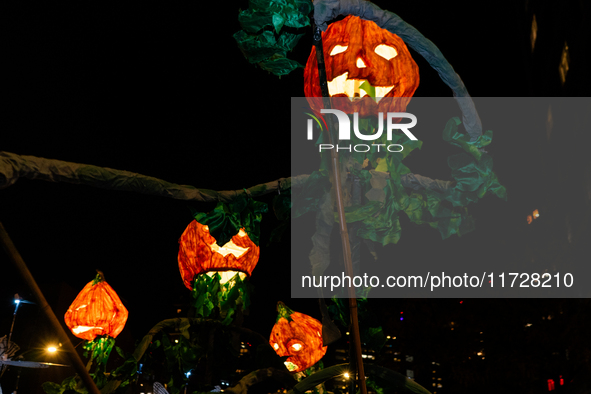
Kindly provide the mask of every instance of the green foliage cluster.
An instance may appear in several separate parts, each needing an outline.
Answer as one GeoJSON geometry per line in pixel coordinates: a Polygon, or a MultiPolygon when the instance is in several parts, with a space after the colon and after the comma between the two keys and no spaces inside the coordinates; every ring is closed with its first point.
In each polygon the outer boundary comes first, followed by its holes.
{"type": "Polygon", "coordinates": [[[313,3],[308,0],[249,0],[249,9],[240,11],[238,18],[243,29],[234,34],[234,38],[243,54],[250,63],[257,64],[263,69],[278,76],[286,75],[297,68],[304,67],[297,62],[286,57],[287,53],[293,50],[304,33],[291,32],[310,25],[310,20],[308,16],[313,10],[313,3]]]}
{"type": "Polygon", "coordinates": [[[250,304],[250,290],[252,286],[246,280],[242,280],[238,274],[224,284],[220,283],[221,276],[217,273],[212,276],[205,274],[197,275],[194,280],[192,294],[196,315],[205,318],[212,318],[219,319],[225,325],[230,324],[239,308],[245,310],[250,304]]]}

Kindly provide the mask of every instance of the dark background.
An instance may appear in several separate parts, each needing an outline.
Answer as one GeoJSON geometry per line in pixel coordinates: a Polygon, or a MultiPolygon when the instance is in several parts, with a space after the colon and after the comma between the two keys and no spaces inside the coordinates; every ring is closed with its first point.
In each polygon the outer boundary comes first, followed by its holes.
{"type": "MultiPolygon", "coordinates": [[[[5,6],[3,96],[0,150],[15,153],[132,171],[176,183],[216,190],[235,190],[289,176],[289,98],[303,95],[303,69],[279,79],[245,61],[232,36],[238,30],[237,13],[249,5],[243,2],[15,4],[5,6]]],[[[0,219],[60,319],[79,290],[101,269],[130,312],[128,323],[120,338],[127,350],[158,321],[186,312],[189,293],[182,284],[177,265],[178,238],[191,219],[191,207],[205,212],[215,205],[196,203],[88,187],[23,179],[0,193],[0,219]]],[[[546,381],[564,374],[568,384],[558,389],[582,393],[589,368],[589,303],[585,300],[441,300],[391,299],[370,301],[371,306],[381,317],[385,332],[404,341],[404,352],[416,354],[415,380],[428,387],[428,365],[433,357],[445,367],[446,392],[546,392],[546,381]],[[464,356],[478,351],[471,338],[475,332],[486,332],[492,354],[476,366],[464,356]],[[463,326],[464,333],[450,330],[451,320],[463,326]]],[[[474,97],[588,96],[589,5],[581,0],[558,3],[534,1],[487,2],[375,2],[399,15],[439,47],[474,97]],[[570,69],[563,85],[557,69],[565,40],[570,49],[570,69]],[[533,52],[530,40],[531,23],[534,13],[539,27],[533,52]]],[[[404,256],[417,246],[435,253],[493,239],[478,255],[511,256],[541,272],[559,258],[588,264],[591,202],[591,168],[586,150],[587,134],[555,126],[547,133],[545,113],[538,125],[516,136],[497,132],[490,148],[499,178],[510,194],[508,203],[486,198],[471,209],[478,222],[475,233],[442,241],[434,229],[413,227],[403,221],[403,240],[381,253],[404,256]],[[542,216],[528,227],[525,218],[538,208],[542,216]]],[[[244,325],[267,336],[275,320],[275,303],[281,299],[297,311],[319,317],[316,300],[289,299],[290,241],[267,245],[269,234],[278,222],[268,213],[262,223],[261,259],[252,276],[253,305],[244,325]]],[[[17,317],[13,339],[23,350],[44,347],[53,337],[36,305],[22,305],[17,317]]],[[[0,256],[0,335],[9,333],[15,292],[32,301],[31,293],[3,252],[0,256]]],[[[452,94],[426,62],[411,49],[422,79],[415,96],[447,97],[452,94]]],[[[58,381],[74,372],[25,370],[25,393],[47,380],[58,381]]],[[[309,31],[291,56],[305,64],[311,44],[309,31]]],[[[1,385],[8,393],[16,372],[8,371],[1,385]]],[[[587,112],[580,123],[589,125],[587,112]]],[[[440,143],[438,136],[424,142],[440,143]]]]}

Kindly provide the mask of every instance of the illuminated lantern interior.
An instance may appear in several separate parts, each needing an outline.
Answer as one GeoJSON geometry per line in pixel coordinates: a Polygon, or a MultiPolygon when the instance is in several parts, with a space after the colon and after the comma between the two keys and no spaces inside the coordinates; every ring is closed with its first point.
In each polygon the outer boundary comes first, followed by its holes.
{"type": "MultiPolygon", "coordinates": [[[[412,58],[404,42],[396,35],[378,26],[374,22],[365,20],[355,16],[348,16],[342,20],[330,24],[326,31],[322,33],[323,47],[329,94],[332,97],[346,97],[350,99],[332,104],[347,113],[358,112],[362,118],[379,112],[403,112],[419,84],[418,67],[412,58]],[[379,101],[385,97],[404,97],[405,99],[379,101]]],[[[314,100],[313,97],[322,97],[317,66],[315,46],[313,47],[304,72],[305,85],[304,90],[312,109],[318,110],[323,107],[321,99],[314,100]]]]}
{"type": "Polygon", "coordinates": [[[285,362],[285,364],[289,371],[293,373],[303,371],[317,363],[326,354],[327,346],[323,347],[322,336],[322,324],[317,320],[307,315],[292,310],[280,302],[277,307],[279,314],[277,321],[272,330],[269,343],[280,357],[289,356],[285,362]]]}
{"type": "Polygon", "coordinates": [[[90,341],[94,340],[96,336],[108,335],[114,338],[117,337],[124,327],[128,317],[128,311],[124,306],[116,293],[109,284],[97,276],[97,279],[90,282],[84,287],[70,306],[64,317],[66,324],[76,337],[90,341]]]}
{"type": "Polygon", "coordinates": [[[195,219],[189,225],[181,236],[178,257],[179,269],[184,283],[187,288],[192,289],[192,283],[196,275],[205,274],[212,276],[218,273],[221,277],[220,283],[224,283],[231,279],[238,273],[241,280],[251,275],[259,259],[260,249],[249,237],[243,228],[222,247],[217,244],[215,238],[210,234],[208,226],[200,224],[195,219]]]}

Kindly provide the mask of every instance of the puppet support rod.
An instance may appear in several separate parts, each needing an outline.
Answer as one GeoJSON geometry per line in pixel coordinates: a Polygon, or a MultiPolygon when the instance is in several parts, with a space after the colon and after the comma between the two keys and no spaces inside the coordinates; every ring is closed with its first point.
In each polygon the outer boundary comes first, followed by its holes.
{"type": "Polygon", "coordinates": [[[8,255],[32,291],[40,308],[44,313],[58,336],[60,342],[64,344],[68,355],[76,371],[81,378],[90,394],[100,394],[99,390],[86,369],[81,359],[53,311],[50,307],[23,259],[10,238],[1,222],[0,224],[0,242],[8,255]]]}
{"type": "MultiPolygon", "coordinates": [[[[333,183],[335,194],[340,227],[340,231],[346,275],[353,278],[352,258],[345,214],[341,183],[341,176],[339,155],[337,150],[331,150],[331,163],[333,183]]],[[[351,326],[357,373],[361,394],[367,394],[364,369],[362,355],[355,289],[350,285],[348,289],[351,326]]],[[[321,32],[312,19],[313,39],[313,43],[316,48],[316,55],[321,89],[323,97],[324,107],[327,109],[331,108],[331,103],[328,91],[321,32]]],[[[327,129],[326,133],[330,144],[333,144],[332,136],[331,134],[334,127],[332,120],[329,116],[327,122],[327,129]]]]}

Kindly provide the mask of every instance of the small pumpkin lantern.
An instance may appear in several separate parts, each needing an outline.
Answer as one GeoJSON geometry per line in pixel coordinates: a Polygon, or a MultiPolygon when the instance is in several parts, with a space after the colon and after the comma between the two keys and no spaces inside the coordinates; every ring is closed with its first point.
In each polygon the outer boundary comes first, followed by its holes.
{"type": "Polygon", "coordinates": [[[96,336],[108,335],[114,338],[117,337],[124,327],[128,317],[128,312],[118,296],[111,286],[105,280],[100,270],[95,279],[87,284],[78,295],[69,308],[64,317],[66,324],[76,337],[90,341],[94,340],[96,336]]]}
{"type": "Polygon", "coordinates": [[[184,231],[179,241],[180,246],[178,256],[179,269],[185,286],[191,290],[195,276],[205,273],[211,277],[217,273],[221,276],[220,283],[225,283],[237,274],[243,279],[250,276],[258,261],[260,253],[259,247],[251,240],[243,228],[221,247],[216,243],[216,239],[210,234],[208,226],[193,220],[184,231]]]}
{"type": "Polygon", "coordinates": [[[322,335],[322,326],[321,322],[307,315],[292,310],[280,301],[277,308],[279,314],[275,325],[272,330],[269,343],[280,357],[289,356],[285,362],[285,364],[289,371],[294,373],[304,371],[319,361],[326,353],[327,347],[323,346],[322,335]]]}
{"type": "MultiPolygon", "coordinates": [[[[347,113],[358,112],[362,118],[381,112],[404,112],[419,83],[418,67],[412,58],[404,42],[396,35],[380,27],[374,22],[350,15],[342,20],[330,24],[322,36],[325,65],[330,97],[349,97],[349,100],[333,100],[333,106],[347,113]],[[387,100],[380,100],[380,98],[391,98],[387,100]]],[[[312,109],[318,111],[323,108],[315,47],[313,47],[304,70],[305,94],[312,109]]]]}

